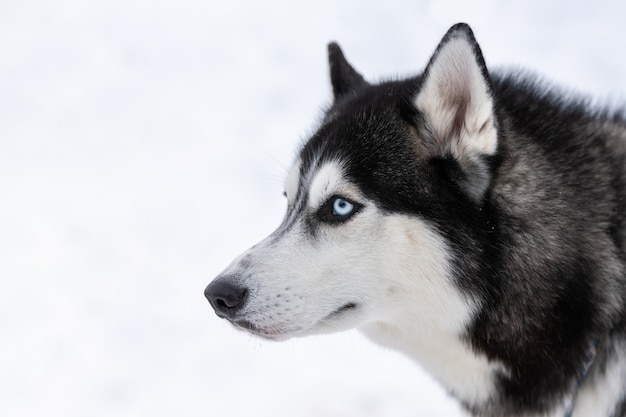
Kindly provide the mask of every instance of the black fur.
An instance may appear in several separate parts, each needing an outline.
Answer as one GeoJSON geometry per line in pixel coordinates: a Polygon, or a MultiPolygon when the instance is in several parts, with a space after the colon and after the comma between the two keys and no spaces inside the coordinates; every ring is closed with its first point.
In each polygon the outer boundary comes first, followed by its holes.
{"type": "Polygon", "coordinates": [[[335,43],[330,43],[328,46],[328,50],[330,69],[331,82],[333,89],[333,93],[336,100],[348,95],[363,86],[367,84],[361,75],[353,69],[353,68],[346,60],[339,46],[335,43]]]}
{"type": "MultiPolygon", "coordinates": [[[[336,159],[346,162],[349,178],[389,213],[406,213],[429,220],[445,237],[454,253],[457,286],[482,303],[480,312],[466,330],[466,341],[472,348],[503,364],[510,371],[499,376],[498,394],[487,404],[464,404],[474,415],[509,416],[549,412],[572,390],[584,369],[590,346],[600,337],[604,339],[600,356],[625,345],[625,299],[626,121],[620,113],[591,109],[585,100],[567,98],[535,77],[524,74],[489,74],[475,40],[474,51],[493,98],[498,130],[498,153],[482,156],[479,163],[486,167],[490,180],[479,202],[465,192],[464,183],[471,180],[472,172],[450,154],[432,154],[428,149],[429,132],[426,119],[413,104],[427,73],[412,78],[370,85],[349,65],[336,44],[329,45],[331,76],[335,99],[322,125],[300,152],[305,164],[336,159]]],[[[626,408],[622,400],[613,416],[624,416],[626,408]]],[[[594,365],[591,372],[595,376],[604,371],[594,365]]],[[[456,26],[453,31],[468,31],[466,26],[456,26]]]]}

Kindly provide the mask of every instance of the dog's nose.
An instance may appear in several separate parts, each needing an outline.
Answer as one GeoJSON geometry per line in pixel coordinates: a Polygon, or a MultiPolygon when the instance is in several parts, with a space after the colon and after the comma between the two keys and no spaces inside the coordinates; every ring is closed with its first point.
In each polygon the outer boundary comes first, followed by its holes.
{"type": "Polygon", "coordinates": [[[206,297],[218,316],[224,318],[232,318],[238,310],[242,308],[245,302],[247,294],[247,289],[236,284],[226,276],[216,279],[207,286],[204,292],[206,297]]]}

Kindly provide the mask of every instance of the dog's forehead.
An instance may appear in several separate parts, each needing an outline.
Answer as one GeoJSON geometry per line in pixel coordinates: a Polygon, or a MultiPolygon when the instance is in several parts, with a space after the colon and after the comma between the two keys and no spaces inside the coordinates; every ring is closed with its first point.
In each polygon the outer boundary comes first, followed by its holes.
{"type": "Polygon", "coordinates": [[[370,194],[374,191],[385,193],[393,192],[399,173],[405,173],[401,180],[405,182],[416,180],[418,175],[413,175],[418,163],[415,153],[414,135],[416,130],[411,123],[415,122],[415,108],[410,102],[414,88],[414,81],[401,82],[391,82],[369,88],[349,99],[333,105],[328,111],[325,118],[314,134],[305,142],[298,155],[298,160],[292,167],[285,183],[285,190],[291,207],[301,207],[319,204],[321,199],[331,197],[330,193],[342,195],[346,188],[353,189],[359,194],[370,194]],[[411,175],[406,174],[411,169],[411,175]]]}

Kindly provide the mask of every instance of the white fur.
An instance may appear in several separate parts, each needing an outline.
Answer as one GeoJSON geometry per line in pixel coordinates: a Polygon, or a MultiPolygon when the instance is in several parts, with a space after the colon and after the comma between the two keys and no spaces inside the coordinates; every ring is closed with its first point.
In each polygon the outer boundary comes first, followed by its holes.
{"type": "MultiPolygon", "coordinates": [[[[324,164],[314,172],[304,174],[302,185],[310,184],[306,193],[301,190],[298,198],[305,198],[307,203],[302,212],[287,214],[289,223],[237,259],[228,269],[228,273],[244,278],[241,284],[249,288],[249,296],[241,317],[254,325],[253,332],[268,338],[279,339],[358,327],[368,336],[381,344],[399,349],[414,358],[458,397],[476,403],[488,400],[493,390],[494,372],[501,371],[500,366],[473,352],[461,336],[478,306],[462,295],[451,280],[452,273],[447,245],[434,228],[422,220],[404,215],[383,214],[372,201],[365,199],[356,187],[345,180],[340,163],[331,161],[324,164]],[[333,195],[347,196],[362,205],[361,211],[344,224],[338,225],[316,224],[316,233],[311,233],[307,222],[320,206],[333,195]],[[357,307],[333,314],[351,302],[357,307]]],[[[297,176],[293,169],[287,182],[289,196],[293,195],[293,184],[297,176]]]]}
{"type": "Polygon", "coordinates": [[[494,155],[497,145],[497,134],[493,114],[493,104],[487,85],[472,49],[472,45],[462,36],[448,41],[434,58],[428,69],[423,86],[415,101],[416,106],[425,114],[428,122],[438,140],[443,141],[450,152],[459,159],[480,155],[494,155]],[[463,124],[460,132],[450,131],[460,113],[463,124]]]}
{"type": "Polygon", "coordinates": [[[322,165],[317,171],[312,179],[309,189],[309,194],[307,203],[310,208],[314,209],[325,203],[328,199],[334,195],[340,195],[347,198],[358,199],[360,195],[356,188],[347,184],[343,177],[343,170],[341,164],[336,161],[331,161],[322,165]]]}
{"type": "Polygon", "coordinates": [[[385,306],[381,305],[380,318],[362,328],[364,333],[378,343],[400,350],[415,359],[448,389],[458,397],[476,404],[487,401],[492,395],[494,371],[505,372],[499,365],[488,361],[486,357],[474,353],[461,337],[477,306],[461,295],[457,288],[450,282],[449,252],[443,240],[432,227],[420,220],[403,216],[389,216],[380,238],[389,246],[377,260],[385,271],[385,279],[394,295],[384,298],[385,306]]]}

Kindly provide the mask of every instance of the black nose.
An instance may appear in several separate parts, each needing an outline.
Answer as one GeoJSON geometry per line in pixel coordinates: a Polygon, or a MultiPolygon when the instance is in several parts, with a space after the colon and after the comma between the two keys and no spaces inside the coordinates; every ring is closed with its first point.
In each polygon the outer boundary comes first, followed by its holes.
{"type": "Polygon", "coordinates": [[[232,278],[224,277],[216,279],[207,286],[204,292],[206,297],[218,316],[224,318],[231,318],[242,308],[245,303],[247,293],[247,289],[238,285],[233,282],[232,278]]]}

